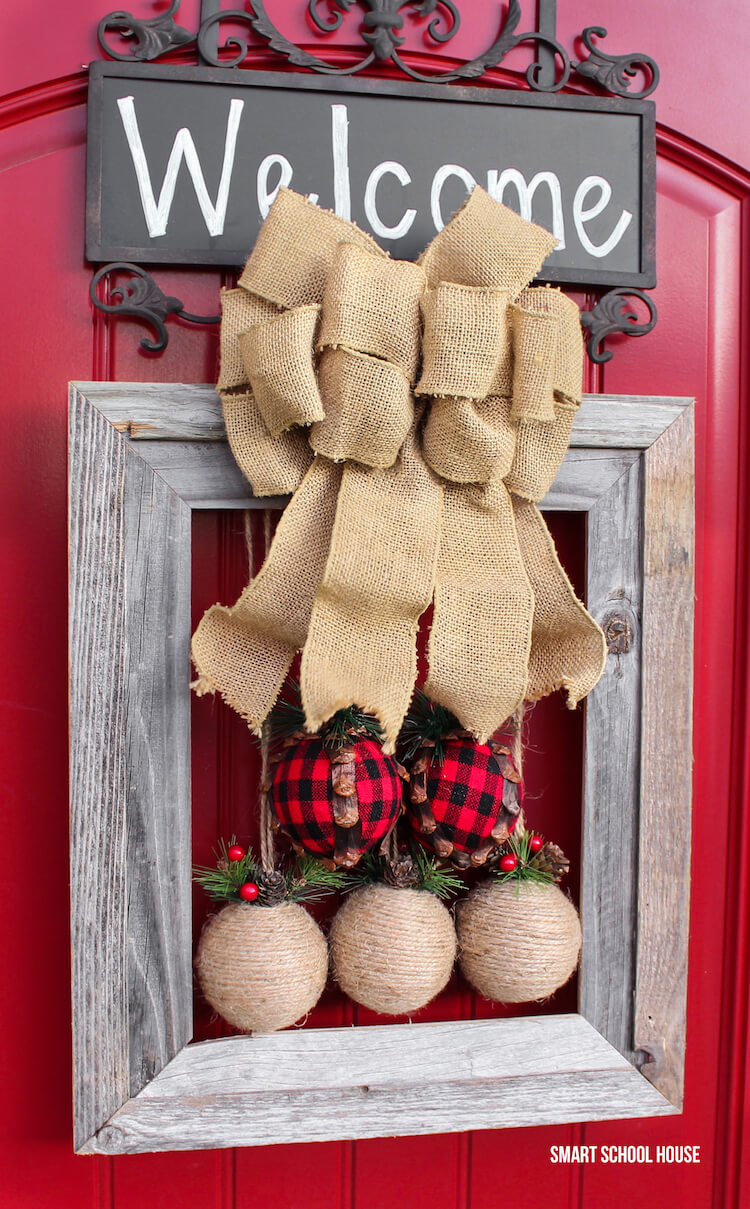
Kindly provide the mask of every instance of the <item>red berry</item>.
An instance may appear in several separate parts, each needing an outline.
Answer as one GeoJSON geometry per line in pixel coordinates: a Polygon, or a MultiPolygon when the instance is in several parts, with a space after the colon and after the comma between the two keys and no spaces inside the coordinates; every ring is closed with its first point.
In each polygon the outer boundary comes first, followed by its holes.
{"type": "Polygon", "coordinates": [[[530,838],[529,845],[531,851],[536,852],[540,851],[544,844],[543,837],[537,834],[533,834],[530,838]]]}
{"type": "Polygon", "coordinates": [[[234,845],[228,848],[228,856],[231,861],[239,861],[243,859],[245,855],[245,851],[240,845],[234,845]]]}
{"type": "Polygon", "coordinates": [[[517,857],[513,854],[508,854],[500,858],[499,867],[503,872],[512,872],[516,867],[518,862],[517,857]]]}
{"type": "Polygon", "coordinates": [[[239,890],[239,893],[242,899],[246,901],[251,902],[258,898],[259,890],[257,883],[249,882],[242,885],[239,890]]]}

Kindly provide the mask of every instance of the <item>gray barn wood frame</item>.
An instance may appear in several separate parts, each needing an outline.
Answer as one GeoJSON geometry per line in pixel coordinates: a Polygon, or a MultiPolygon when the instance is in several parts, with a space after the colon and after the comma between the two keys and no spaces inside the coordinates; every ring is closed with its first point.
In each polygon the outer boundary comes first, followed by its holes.
{"type": "Polygon", "coordinates": [[[588,550],[587,601],[612,640],[607,672],[586,705],[581,907],[584,933],[578,1014],[349,1029],[303,1030],[190,1044],[192,1029],[189,677],[191,509],[268,507],[252,497],[227,448],[218,398],[210,385],[74,383],[70,392],[70,654],[72,911],[75,1146],[80,1153],[119,1153],[413,1134],[679,1113],[683,1080],[689,897],[693,598],[693,406],[683,398],[586,396],[575,425],[571,449],[543,508],[586,513],[588,550]],[[450,1056],[436,1067],[434,1053],[450,1056]]]}

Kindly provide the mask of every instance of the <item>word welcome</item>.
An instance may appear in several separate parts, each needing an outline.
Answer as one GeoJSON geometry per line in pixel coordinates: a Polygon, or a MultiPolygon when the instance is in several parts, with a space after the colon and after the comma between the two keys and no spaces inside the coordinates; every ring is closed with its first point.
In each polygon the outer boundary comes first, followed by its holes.
{"type": "MultiPolygon", "coordinates": [[[[558,252],[566,248],[572,226],[581,249],[596,261],[606,257],[619,245],[634,217],[630,209],[612,205],[613,186],[604,175],[587,174],[577,183],[570,201],[567,228],[562,183],[554,170],[539,170],[528,179],[518,167],[487,167],[485,179],[478,181],[466,167],[456,163],[443,163],[433,173],[425,200],[435,232],[440,231],[449,216],[444,213],[443,196],[447,181],[456,177],[469,192],[479,182],[498,201],[515,207],[523,218],[547,225],[558,241],[558,252]],[[595,239],[588,227],[606,213],[610,221],[607,235],[595,239]],[[552,221],[538,218],[539,201],[552,221]]],[[[183,161],[189,175],[208,235],[215,238],[224,234],[246,101],[236,96],[230,99],[223,135],[223,154],[219,176],[210,189],[191,128],[183,125],[175,134],[160,184],[156,167],[148,162],[133,95],[119,96],[117,106],[134,171],[148,238],[157,240],[167,234],[183,161]]],[[[362,200],[365,218],[373,234],[382,241],[395,241],[407,236],[419,214],[412,177],[406,165],[390,158],[374,164],[366,178],[362,200]],[[404,205],[396,220],[385,221],[379,203],[379,189],[386,178],[391,178],[403,189],[404,205]]],[[[352,219],[352,183],[350,167],[350,116],[346,103],[330,103],[330,162],[332,167],[334,210],[342,219],[352,219]]],[[[287,156],[276,150],[261,157],[255,175],[258,216],[264,220],[280,187],[294,187],[295,168],[287,156]]],[[[321,194],[308,191],[309,199],[317,203],[321,194]]]]}

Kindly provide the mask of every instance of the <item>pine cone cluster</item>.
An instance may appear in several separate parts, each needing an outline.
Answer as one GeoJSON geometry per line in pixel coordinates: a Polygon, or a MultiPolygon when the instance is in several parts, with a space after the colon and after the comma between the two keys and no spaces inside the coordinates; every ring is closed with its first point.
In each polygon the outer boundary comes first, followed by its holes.
{"type": "Polygon", "coordinates": [[[548,840],[529,863],[535,868],[551,875],[554,881],[559,883],[569,870],[570,862],[559,846],[548,840]]]}

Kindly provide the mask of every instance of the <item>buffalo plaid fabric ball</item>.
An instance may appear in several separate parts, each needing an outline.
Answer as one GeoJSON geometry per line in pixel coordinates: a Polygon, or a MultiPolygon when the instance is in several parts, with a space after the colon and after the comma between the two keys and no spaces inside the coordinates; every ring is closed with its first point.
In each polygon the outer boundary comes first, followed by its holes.
{"type": "MultiPolygon", "coordinates": [[[[425,788],[434,819],[457,850],[470,853],[481,847],[489,838],[501,809],[504,781],[498,761],[488,746],[478,744],[468,738],[448,740],[445,745],[445,755],[441,764],[434,759],[427,771],[425,788]]],[[[410,814],[413,827],[419,826],[410,814]]]]}
{"type": "MultiPolygon", "coordinates": [[[[331,801],[331,763],[322,739],[312,738],[300,742],[286,753],[275,770],[272,787],[272,800],[275,813],[281,826],[291,839],[309,853],[319,857],[331,857],[335,844],[333,813],[331,801]]],[[[383,839],[399,815],[401,804],[401,787],[395,761],[384,754],[376,742],[361,738],[354,744],[357,799],[362,833],[360,847],[364,851],[383,839]]]]}

